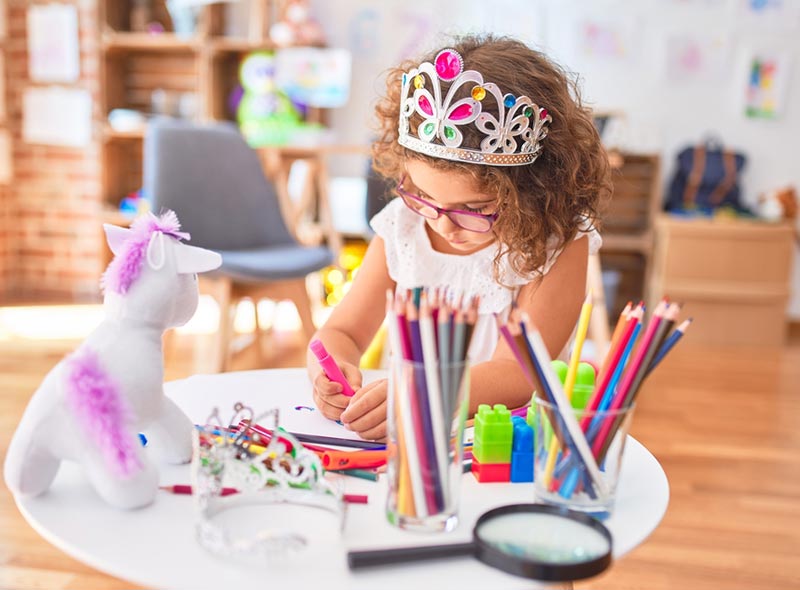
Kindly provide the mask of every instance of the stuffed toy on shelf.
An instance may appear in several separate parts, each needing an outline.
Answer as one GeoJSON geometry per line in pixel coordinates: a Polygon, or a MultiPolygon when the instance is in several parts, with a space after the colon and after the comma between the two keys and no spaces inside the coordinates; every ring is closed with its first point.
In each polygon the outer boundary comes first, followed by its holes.
{"type": "Polygon", "coordinates": [[[98,496],[112,506],[128,510],[152,503],[158,490],[158,470],[152,454],[174,464],[191,460],[193,423],[163,392],[162,334],[166,329],[183,325],[194,315],[199,299],[196,273],[217,269],[223,261],[218,253],[185,244],[190,236],[182,231],[176,215],[171,210],[158,217],[150,213],[135,220],[130,229],[104,224],[108,245],[115,256],[103,276],[105,318],[81,345],[50,371],[28,404],[10,444],[4,467],[5,481],[14,495],[38,495],[49,489],[63,460],[79,463],[98,496]],[[141,444],[139,432],[147,438],[147,449],[141,444]]]}

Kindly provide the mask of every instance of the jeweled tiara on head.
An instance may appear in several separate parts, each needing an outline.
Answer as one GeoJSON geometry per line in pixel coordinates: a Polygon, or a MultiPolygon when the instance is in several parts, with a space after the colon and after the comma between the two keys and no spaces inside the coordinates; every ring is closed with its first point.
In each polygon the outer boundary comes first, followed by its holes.
{"type": "Polygon", "coordinates": [[[407,149],[438,158],[493,166],[514,166],[532,164],[542,149],[541,142],[547,135],[551,116],[526,96],[516,96],[510,93],[503,94],[496,84],[484,81],[481,73],[474,70],[464,70],[463,59],[457,51],[448,48],[439,52],[433,63],[425,62],[403,74],[398,142],[407,149]],[[464,136],[459,126],[473,124],[485,135],[478,149],[462,147],[464,136]],[[424,118],[417,128],[416,137],[410,130],[409,119],[414,112],[424,118]],[[493,99],[497,105],[497,117],[483,108],[485,101],[493,99]],[[470,84],[468,97],[454,100],[459,89],[470,84]],[[440,81],[451,83],[444,98],[440,81]]]}

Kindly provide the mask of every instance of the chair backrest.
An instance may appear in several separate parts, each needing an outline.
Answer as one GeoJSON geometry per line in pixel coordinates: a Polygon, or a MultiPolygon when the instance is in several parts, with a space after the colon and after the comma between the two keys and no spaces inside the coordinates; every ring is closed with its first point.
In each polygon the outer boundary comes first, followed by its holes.
{"type": "Polygon", "coordinates": [[[382,210],[388,203],[391,198],[393,186],[373,169],[371,159],[368,166],[366,181],[367,189],[365,203],[365,212],[367,223],[371,220],[373,216],[382,210]]]}
{"type": "Polygon", "coordinates": [[[171,119],[156,119],[148,125],[144,145],[144,193],[151,201],[155,212],[171,208],[182,221],[182,228],[191,233],[192,244],[216,250],[238,250],[269,246],[296,244],[283,219],[275,187],[265,176],[257,154],[246,142],[232,123],[217,123],[202,125],[171,119]]]}

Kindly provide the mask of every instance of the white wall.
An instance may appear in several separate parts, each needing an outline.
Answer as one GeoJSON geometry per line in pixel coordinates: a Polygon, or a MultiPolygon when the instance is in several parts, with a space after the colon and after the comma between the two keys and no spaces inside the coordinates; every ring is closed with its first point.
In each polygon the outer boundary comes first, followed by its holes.
{"type": "MultiPolygon", "coordinates": [[[[714,133],[729,146],[748,154],[748,163],[743,180],[744,199],[753,205],[761,192],[792,183],[800,191],[800,109],[798,76],[800,65],[800,0],[505,0],[435,0],[424,3],[405,0],[312,0],[315,14],[327,32],[329,45],[351,49],[353,56],[353,85],[349,105],[334,112],[331,120],[339,140],[346,142],[367,142],[370,136],[372,107],[383,86],[381,72],[399,60],[441,43],[444,34],[483,31],[515,35],[547,52],[566,69],[579,76],[584,98],[596,109],[624,113],[624,120],[610,130],[609,141],[629,150],[661,152],[665,178],[670,175],[675,154],[681,148],[714,133]],[[789,59],[781,113],[776,120],[752,119],[743,116],[749,59],[753,52],[779,53],[789,59]],[[715,65],[701,75],[675,75],[669,64],[678,40],[692,38],[708,49],[706,62],[715,65]],[[588,54],[580,33],[588,23],[601,24],[600,29],[614,32],[605,45],[594,45],[594,54],[588,54]],[[747,9],[752,3],[779,8],[757,16],[747,9]]],[[[789,315],[800,318],[800,266],[796,261],[789,315]]]]}

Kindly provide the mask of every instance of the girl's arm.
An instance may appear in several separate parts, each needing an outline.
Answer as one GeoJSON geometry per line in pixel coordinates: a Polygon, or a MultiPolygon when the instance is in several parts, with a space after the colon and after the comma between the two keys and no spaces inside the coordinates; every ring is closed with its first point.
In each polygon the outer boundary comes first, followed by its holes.
{"type": "MultiPolygon", "coordinates": [[[[386,289],[394,289],[395,283],[389,276],[386,262],[384,240],[376,235],[371,241],[361,265],[349,291],[332,312],[329,318],[313,337],[322,341],[328,352],[340,366],[353,389],[358,390],[362,384],[362,377],[358,368],[359,360],[377,331],[385,316],[386,289]]],[[[307,354],[308,373],[314,386],[314,398],[323,414],[332,419],[339,419],[342,410],[346,407],[351,399],[340,394],[341,386],[326,379],[314,354],[309,350],[307,354]]]]}
{"type": "MultiPolygon", "coordinates": [[[[520,309],[528,314],[540,332],[550,354],[553,359],[562,351],[575,327],[585,297],[588,257],[588,238],[584,237],[572,241],[565,247],[548,273],[542,278],[522,287],[517,302],[520,309]]],[[[500,337],[497,348],[491,360],[475,365],[471,372],[470,413],[474,413],[479,404],[505,403],[509,408],[522,406],[529,402],[534,389],[528,381],[504,338],[500,337]]]]}

